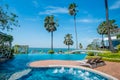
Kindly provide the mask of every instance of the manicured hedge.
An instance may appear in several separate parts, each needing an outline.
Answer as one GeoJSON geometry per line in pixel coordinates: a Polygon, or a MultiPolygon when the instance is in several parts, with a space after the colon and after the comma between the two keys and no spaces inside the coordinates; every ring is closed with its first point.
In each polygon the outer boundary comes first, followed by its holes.
{"type": "Polygon", "coordinates": [[[99,52],[98,56],[110,58],[116,58],[120,59],[120,53],[102,53],[100,54],[99,52]]]}
{"type": "Polygon", "coordinates": [[[54,51],[53,50],[49,50],[48,53],[50,54],[54,54],[54,51]]]}

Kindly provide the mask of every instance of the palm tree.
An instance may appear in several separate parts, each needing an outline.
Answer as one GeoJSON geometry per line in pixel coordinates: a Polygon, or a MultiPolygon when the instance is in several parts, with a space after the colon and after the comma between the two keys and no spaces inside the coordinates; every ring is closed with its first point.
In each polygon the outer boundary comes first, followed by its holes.
{"type": "Polygon", "coordinates": [[[76,49],[78,49],[78,41],[77,34],[76,21],[76,15],[78,11],[79,10],[76,10],[77,5],[75,3],[71,3],[68,8],[69,12],[70,15],[73,16],[74,16],[74,25],[75,31],[76,43],[76,49]]]}
{"type": "Polygon", "coordinates": [[[97,29],[98,34],[102,35],[102,42],[101,42],[103,49],[105,45],[104,43],[104,39],[103,35],[107,34],[106,29],[103,25],[102,27],[102,24],[100,24],[97,29]]]}
{"type": "MultiPolygon", "coordinates": [[[[103,35],[108,35],[107,23],[108,22],[104,21],[101,23],[100,24],[97,29],[97,31],[101,36],[102,34],[102,43],[103,49],[105,45],[104,44],[103,35]]],[[[113,32],[119,27],[117,26],[119,25],[115,24],[115,20],[109,20],[110,27],[109,25],[110,31],[110,35],[115,33],[113,32]]]]}
{"type": "Polygon", "coordinates": [[[81,43],[79,43],[79,48],[82,49],[83,47],[81,43]]]}
{"type": "Polygon", "coordinates": [[[46,16],[44,20],[44,25],[45,29],[49,32],[51,32],[51,50],[53,50],[53,32],[57,30],[58,25],[56,20],[54,20],[54,16],[52,15],[50,16],[46,16]]]}
{"type": "Polygon", "coordinates": [[[111,38],[110,31],[109,16],[108,11],[108,1],[107,0],[103,0],[105,1],[105,5],[106,15],[106,20],[108,33],[108,37],[109,47],[111,51],[114,51],[114,47],[113,47],[111,38]]]}
{"type": "Polygon", "coordinates": [[[72,35],[71,34],[67,34],[64,38],[65,39],[64,42],[65,45],[68,45],[68,52],[70,48],[70,45],[73,45],[72,35]]]}

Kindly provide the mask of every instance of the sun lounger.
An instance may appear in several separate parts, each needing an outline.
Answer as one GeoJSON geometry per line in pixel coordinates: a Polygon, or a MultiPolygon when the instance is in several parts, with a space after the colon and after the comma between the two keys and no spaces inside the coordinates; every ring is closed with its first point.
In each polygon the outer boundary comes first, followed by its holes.
{"type": "Polygon", "coordinates": [[[91,58],[93,59],[89,59],[86,61],[81,62],[81,64],[79,65],[84,66],[92,68],[95,68],[96,66],[96,61],[95,63],[96,59],[97,58],[91,58]]]}
{"type": "Polygon", "coordinates": [[[99,58],[93,58],[89,59],[86,61],[82,61],[80,65],[83,66],[90,67],[91,68],[95,68],[96,67],[105,65],[105,63],[102,59],[102,57],[97,57],[99,58]]]}
{"type": "Polygon", "coordinates": [[[105,65],[105,63],[102,59],[102,57],[98,57],[100,58],[97,58],[96,63],[97,66],[101,66],[105,65]]]}

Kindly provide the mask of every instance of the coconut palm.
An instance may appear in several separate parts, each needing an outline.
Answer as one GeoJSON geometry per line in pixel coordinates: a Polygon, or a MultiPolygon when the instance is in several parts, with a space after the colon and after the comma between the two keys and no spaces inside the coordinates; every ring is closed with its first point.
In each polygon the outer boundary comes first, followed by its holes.
{"type": "Polygon", "coordinates": [[[78,49],[78,43],[77,34],[76,21],[76,15],[78,11],[79,10],[76,10],[77,5],[75,3],[71,3],[68,8],[69,12],[70,15],[73,16],[74,16],[74,25],[75,31],[76,43],[76,49],[78,49]]]}
{"type": "Polygon", "coordinates": [[[82,49],[83,47],[81,43],[79,43],[79,48],[82,49]]]}
{"type": "MultiPolygon", "coordinates": [[[[101,23],[100,24],[97,29],[97,31],[101,36],[102,34],[102,45],[104,48],[104,44],[103,35],[108,35],[107,23],[108,22],[104,21],[101,23]]],[[[115,33],[113,32],[119,27],[117,26],[119,25],[115,24],[115,20],[109,20],[109,24],[110,26],[109,27],[110,31],[110,35],[115,33]]]]}
{"type": "Polygon", "coordinates": [[[114,47],[113,47],[111,38],[110,31],[109,16],[108,11],[108,0],[104,0],[105,2],[105,7],[106,15],[106,19],[107,27],[106,25],[108,32],[108,37],[109,47],[111,51],[114,51],[114,47]]]}
{"type": "Polygon", "coordinates": [[[51,50],[53,50],[53,32],[57,30],[58,25],[56,20],[55,20],[53,15],[49,16],[46,16],[44,20],[44,25],[45,29],[49,32],[51,32],[51,50]]]}
{"type": "MultiPolygon", "coordinates": [[[[118,27],[118,25],[114,23],[117,21],[113,20],[109,20],[109,27],[110,35],[115,33],[115,31],[118,27]]],[[[105,34],[108,34],[107,23],[106,21],[102,21],[104,22],[100,23],[99,27],[100,25],[103,29],[103,33],[105,34]]]]}
{"type": "Polygon", "coordinates": [[[68,45],[68,52],[70,48],[70,45],[73,45],[72,35],[71,34],[67,34],[64,38],[64,44],[67,45],[68,45]]]}
{"type": "Polygon", "coordinates": [[[105,27],[100,24],[97,29],[98,34],[102,35],[102,42],[101,42],[103,49],[105,45],[104,44],[104,36],[103,35],[107,34],[106,29],[105,27]]]}

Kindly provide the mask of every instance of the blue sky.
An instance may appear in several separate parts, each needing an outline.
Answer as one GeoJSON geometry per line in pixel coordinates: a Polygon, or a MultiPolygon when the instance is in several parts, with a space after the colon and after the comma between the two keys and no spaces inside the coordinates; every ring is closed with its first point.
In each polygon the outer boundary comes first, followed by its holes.
{"type": "MultiPolygon", "coordinates": [[[[21,44],[21,45],[25,44],[30,46],[31,47],[40,47],[44,48],[45,47],[49,48],[50,46],[50,42],[51,36],[50,38],[50,33],[45,30],[44,25],[44,18],[49,15],[54,15],[57,20],[58,20],[59,26],[56,32],[54,32],[54,47],[59,48],[63,48],[67,47],[67,46],[63,44],[64,38],[64,36],[68,33],[72,34],[74,42],[73,49],[75,46],[75,38],[74,27],[73,16],[70,16],[68,13],[68,7],[70,3],[75,2],[78,6],[78,8],[77,8],[79,11],[76,16],[77,22],[78,41],[78,42],[83,44],[84,48],[85,47],[89,44],[90,44],[93,39],[99,38],[101,37],[97,32],[96,30],[98,26],[101,22],[105,20],[105,15],[104,0],[59,0],[61,1],[55,0],[1,0],[2,4],[8,3],[10,11],[15,13],[19,16],[18,20],[21,27],[14,27],[14,30],[9,32],[3,31],[14,36],[14,38],[13,45],[17,44],[21,44]]],[[[115,19],[117,24],[120,26],[120,0],[108,0],[109,6],[109,15],[110,19],[115,19]]]]}

